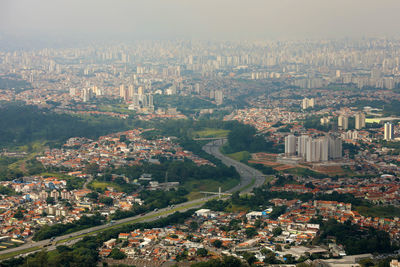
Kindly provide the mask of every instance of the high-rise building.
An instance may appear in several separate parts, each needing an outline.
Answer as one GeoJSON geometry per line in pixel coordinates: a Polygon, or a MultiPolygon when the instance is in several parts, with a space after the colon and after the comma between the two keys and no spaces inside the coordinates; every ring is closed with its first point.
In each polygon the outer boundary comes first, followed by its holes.
{"type": "Polygon", "coordinates": [[[123,98],[125,97],[125,85],[121,84],[120,87],[120,97],[123,98]]]}
{"type": "Polygon", "coordinates": [[[92,90],[88,88],[84,88],[82,91],[82,98],[83,102],[89,102],[92,98],[92,90]]]}
{"type": "Polygon", "coordinates": [[[303,158],[304,160],[306,156],[306,145],[310,137],[306,135],[303,135],[297,138],[297,152],[298,156],[303,158]]]}
{"type": "Polygon", "coordinates": [[[128,87],[128,98],[131,99],[132,99],[135,93],[134,87],[131,83],[128,87]]]}
{"type": "Polygon", "coordinates": [[[314,98],[304,98],[302,101],[302,109],[313,108],[315,104],[315,102],[314,98]]]}
{"type": "Polygon", "coordinates": [[[223,92],[220,90],[216,90],[215,93],[215,100],[217,105],[221,105],[223,102],[223,92]]]}
{"type": "Polygon", "coordinates": [[[148,105],[149,107],[153,107],[154,105],[153,99],[153,95],[151,94],[149,94],[148,97],[148,105]]]}
{"type": "Polygon", "coordinates": [[[388,141],[393,140],[394,136],[394,131],[393,124],[389,122],[386,122],[384,125],[384,140],[388,141]]]}
{"type": "Polygon", "coordinates": [[[138,89],[138,95],[143,95],[144,94],[144,90],[143,86],[139,86],[138,89]]]}
{"type": "Polygon", "coordinates": [[[358,131],[355,130],[353,131],[350,130],[346,132],[341,134],[342,139],[347,139],[354,140],[358,139],[358,131]]]}
{"type": "Polygon", "coordinates": [[[360,112],[355,115],[355,128],[357,129],[361,129],[365,127],[365,114],[360,112]]]}
{"type": "Polygon", "coordinates": [[[343,115],[340,115],[338,118],[338,127],[343,130],[347,130],[348,128],[348,117],[343,115]]]}
{"type": "Polygon", "coordinates": [[[132,98],[132,101],[133,109],[137,109],[140,108],[140,96],[138,94],[134,94],[132,98]]]}
{"type": "MultiPolygon", "coordinates": [[[[298,139],[301,142],[305,142],[305,155],[299,153],[299,156],[301,156],[308,162],[316,162],[327,161],[333,159],[338,159],[342,157],[342,142],[340,139],[329,136],[330,137],[323,137],[315,139],[309,138],[302,138],[303,136],[298,139]]],[[[298,145],[299,149],[297,150],[303,149],[301,144],[298,145]]]]}
{"type": "Polygon", "coordinates": [[[330,137],[328,138],[329,146],[329,159],[338,159],[342,157],[342,140],[338,138],[330,137]]]}
{"type": "Polygon", "coordinates": [[[294,155],[296,152],[296,137],[293,135],[289,135],[285,137],[285,154],[290,155],[294,155]]]}

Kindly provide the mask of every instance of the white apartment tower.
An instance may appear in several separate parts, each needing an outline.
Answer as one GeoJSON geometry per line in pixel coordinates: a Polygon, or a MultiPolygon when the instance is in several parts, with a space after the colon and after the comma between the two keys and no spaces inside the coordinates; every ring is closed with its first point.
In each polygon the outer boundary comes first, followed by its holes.
{"type": "Polygon", "coordinates": [[[393,140],[394,136],[394,128],[392,123],[388,122],[387,121],[384,125],[384,140],[388,141],[393,140]]]}
{"type": "Polygon", "coordinates": [[[288,155],[294,155],[296,152],[296,137],[293,135],[289,135],[285,137],[285,154],[288,155]]]}
{"type": "Polygon", "coordinates": [[[314,98],[304,98],[302,101],[302,109],[313,108],[315,104],[315,102],[314,98]]]}
{"type": "Polygon", "coordinates": [[[306,145],[310,137],[306,135],[303,135],[297,138],[297,152],[298,156],[303,158],[304,160],[306,156],[306,145]]]}
{"type": "Polygon", "coordinates": [[[355,115],[355,127],[357,130],[361,129],[365,127],[365,114],[360,112],[355,115]]]}
{"type": "Polygon", "coordinates": [[[347,130],[348,128],[348,117],[343,115],[340,115],[338,118],[338,127],[343,130],[347,130]]]}

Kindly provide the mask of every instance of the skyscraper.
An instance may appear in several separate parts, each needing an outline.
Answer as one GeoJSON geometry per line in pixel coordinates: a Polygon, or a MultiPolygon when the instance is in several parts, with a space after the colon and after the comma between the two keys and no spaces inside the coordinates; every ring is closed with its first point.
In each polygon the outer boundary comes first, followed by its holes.
{"type": "Polygon", "coordinates": [[[393,124],[389,122],[388,122],[384,124],[384,140],[388,141],[393,140],[394,136],[394,131],[393,124]]]}

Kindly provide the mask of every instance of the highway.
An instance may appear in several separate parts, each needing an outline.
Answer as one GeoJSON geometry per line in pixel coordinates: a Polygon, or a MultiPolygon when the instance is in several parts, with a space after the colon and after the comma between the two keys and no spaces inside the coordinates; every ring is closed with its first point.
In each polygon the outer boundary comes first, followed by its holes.
{"type": "Polygon", "coordinates": [[[139,215],[132,217],[122,219],[118,220],[111,224],[110,223],[93,227],[76,232],[66,235],[55,237],[52,241],[48,239],[36,242],[32,241],[21,246],[0,251],[0,255],[1,255],[24,250],[31,248],[37,247],[39,249],[44,246],[48,245],[46,248],[48,250],[52,250],[56,248],[56,245],[70,245],[76,242],[81,239],[80,235],[86,235],[95,234],[103,230],[123,224],[130,222],[148,222],[156,220],[162,217],[166,217],[171,214],[177,211],[184,212],[190,209],[195,208],[199,208],[208,200],[216,196],[210,196],[210,197],[199,199],[178,204],[173,207],[169,207],[155,211],[152,211],[143,215],[139,215]],[[59,242],[66,239],[71,239],[73,240],[68,240],[68,243],[64,242],[59,242]],[[77,237],[74,239],[71,238],[77,237]],[[51,243],[54,245],[50,245],[51,243]]]}
{"type": "MultiPolygon", "coordinates": [[[[152,211],[143,215],[139,215],[115,221],[112,225],[110,223],[86,229],[66,235],[55,237],[52,241],[49,239],[36,242],[32,241],[21,246],[0,251],[0,255],[21,251],[21,254],[27,253],[26,250],[36,248],[38,250],[45,246],[47,250],[51,250],[55,249],[57,245],[71,245],[82,239],[82,235],[92,235],[109,228],[131,222],[147,222],[155,220],[161,217],[165,217],[175,212],[175,211],[184,212],[190,209],[200,207],[208,200],[216,197],[215,195],[203,198],[194,200],[175,205],[174,207],[169,207],[155,211],[152,211]]],[[[250,193],[253,188],[261,186],[265,181],[265,176],[260,172],[246,165],[223,155],[219,150],[224,141],[223,139],[219,139],[206,144],[203,148],[203,150],[219,159],[228,166],[234,166],[240,175],[241,179],[240,183],[226,192],[234,192],[239,191],[242,193],[250,193]],[[254,184],[252,183],[255,178],[254,184]]]]}
{"type": "Polygon", "coordinates": [[[231,189],[227,192],[232,192],[239,191],[242,193],[246,193],[251,192],[253,188],[258,187],[264,184],[265,180],[265,175],[259,171],[245,164],[232,159],[222,154],[219,149],[224,144],[224,139],[220,139],[211,142],[203,146],[203,150],[221,160],[225,165],[229,166],[233,166],[241,176],[241,181],[238,185],[231,189]],[[251,184],[254,178],[255,180],[254,184],[251,184]]]}

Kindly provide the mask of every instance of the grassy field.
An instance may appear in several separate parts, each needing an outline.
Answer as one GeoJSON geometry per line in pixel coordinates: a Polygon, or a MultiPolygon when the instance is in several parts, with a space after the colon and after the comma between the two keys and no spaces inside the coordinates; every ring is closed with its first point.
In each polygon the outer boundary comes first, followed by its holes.
{"type": "Polygon", "coordinates": [[[219,129],[210,128],[206,128],[206,129],[198,131],[193,132],[193,137],[196,138],[218,138],[227,137],[230,131],[229,130],[219,129]]]}
{"type": "Polygon", "coordinates": [[[271,176],[267,176],[265,180],[264,184],[268,184],[270,182],[274,180],[275,176],[273,175],[269,175],[271,176]]]}
{"type": "Polygon", "coordinates": [[[400,217],[400,208],[393,206],[374,206],[370,207],[362,206],[355,206],[354,209],[364,216],[373,217],[382,217],[387,218],[400,217]]]}
{"type": "Polygon", "coordinates": [[[237,161],[244,162],[242,161],[246,162],[251,158],[251,154],[247,151],[242,151],[238,152],[230,154],[227,154],[225,155],[237,161]]]}
{"type": "Polygon", "coordinates": [[[283,172],[300,176],[310,176],[316,178],[325,178],[329,175],[319,173],[309,169],[300,167],[297,167],[289,169],[283,171],[283,172]]]}
{"type": "Polygon", "coordinates": [[[93,181],[87,186],[91,188],[104,190],[108,187],[112,187],[119,191],[122,191],[122,188],[118,185],[114,183],[109,182],[93,181]]]}
{"type": "Polygon", "coordinates": [[[182,186],[191,193],[187,195],[188,199],[192,200],[203,197],[204,195],[200,193],[200,191],[217,192],[220,186],[223,193],[225,191],[235,186],[239,183],[239,179],[233,179],[225,180],[225,181],[221,183],[221,182],[209,179],[204,179],[206,180],[190,181],[187,182],[182,186]]]}
{"type": "Polygon", "coordinates": [[[105,112],[111,112],[125,114],[130,114],[134,115],[136,113],[133,111],[128,109],[128,105],[122,104],[118,104],[120,105],[113,105],[115,106],[109,105],[102,105],[98,107],[99,110],[105,112]]]}
{"type": "Polygon", "coordinates": [[[253,178],[251,182],[240,190],[243,191],[249,188],[255,184],[256,180],[256,178],[253,178]]]}

